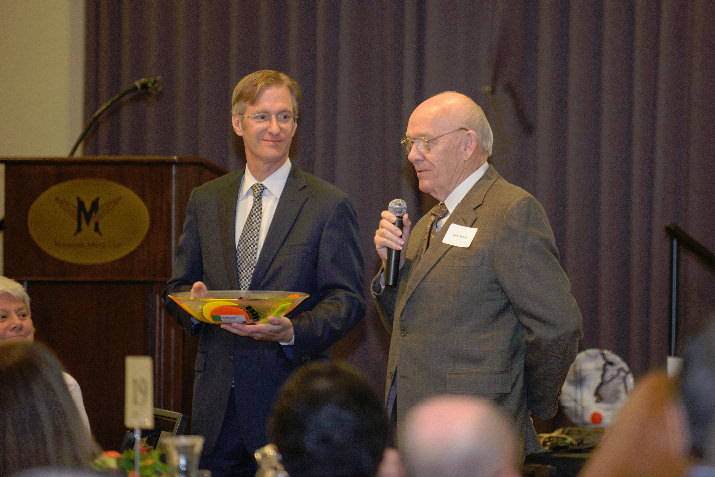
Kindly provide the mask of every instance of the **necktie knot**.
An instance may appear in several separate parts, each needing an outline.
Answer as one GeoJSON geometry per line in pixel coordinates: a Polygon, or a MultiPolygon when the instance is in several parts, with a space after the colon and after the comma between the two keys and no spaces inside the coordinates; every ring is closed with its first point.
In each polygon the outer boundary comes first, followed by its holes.
{"type": "Polygon", "coordinates": [[[441,202],[432,209],[429,221],[424,240],[423,239],[422,255],[426,251],[437,232],[437,225],[438,221],[447,216],[449,212],[448,208],[446,206],[443,202],[441,202]]]}
{"type": "Polygon", "coordinates": [[[435,218],[434,219],[435,222],[440,220],[448,215],[448,209],[444,203],[442,202],[441,202],[433,209],[432,214],[435,218]]]}
{"type": "Polygon", "coordinates": [[[264,184],[260,183],[256,183],[251,186],[251,188],[253,195],[254,201],[258,198],[262,197],[263,192],[266,188],[264,184]]]}

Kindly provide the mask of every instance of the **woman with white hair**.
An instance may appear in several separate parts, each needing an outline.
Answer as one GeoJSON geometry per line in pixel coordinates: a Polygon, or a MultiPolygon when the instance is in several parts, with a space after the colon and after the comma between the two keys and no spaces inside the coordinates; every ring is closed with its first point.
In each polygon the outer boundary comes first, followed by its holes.
{"type": "MultiPolygon", "coordinates": [[[[0,344],[16,341],[34,341],[35,328],[30,314],[30,298],[22,284],[4,276],[0,276],[0,344]]],[[[78,382],[69,374],[63,371],[64,379],[77,408],[80,416],[88,430],[90,429],[89,420],[83,402],[82,393],[78,382]]]]}

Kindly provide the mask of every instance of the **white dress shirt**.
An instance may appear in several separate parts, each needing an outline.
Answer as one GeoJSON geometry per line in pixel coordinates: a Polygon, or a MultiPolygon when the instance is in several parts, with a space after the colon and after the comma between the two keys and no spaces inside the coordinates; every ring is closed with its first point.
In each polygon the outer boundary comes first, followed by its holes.
{"type": "Polygon", "coordinates": [[[489,163],[487,161],[460,183],[447,197],[444,201],[444,203],[448,210],[448,214],[437,222],[436,229],[438,231],[440,230],[441,226],[448,218],[456,207],[481,177],[482,177],[489,167],[489,163]]]}
{"type": "MultiPolygon", "coordinates": [[[[265,186],[262,199],[262,213],[257,254],[258,258],[266,237],[281,195],[287,181],[291,167],[291,162],[289,157],[284,164],[277,170],[263,181],[260,182],[265,186]]],[[[235,246],[238,247],[238,242],[247,218],[253,205],[253,193],[251,189],[254,184],[258,182],[247,167],[246,168],[239,191],[237,206],[235,225],[235,246]]],[[[295,336],[288,342],[280,342],[284,347],[289,346],[294,344],[295,336]]]]}
{"type": "MultiPolygon", "coordinates": [[[[263,191],[262,212],[261,223],[259,233],[259,239],[257,256],[259,256],[278,203],[291,169],[291,162],[288,158],[285,163],[277,170],[267,178],[260,182],[267,188],[263,191]]],[[[251,173],[247,167],[239,190],[235,224],[235,245],[237,248],[239,239],[245,223],[253,204],[253,194],[251,188],[254,184],[258,182],[251,173]]]]}

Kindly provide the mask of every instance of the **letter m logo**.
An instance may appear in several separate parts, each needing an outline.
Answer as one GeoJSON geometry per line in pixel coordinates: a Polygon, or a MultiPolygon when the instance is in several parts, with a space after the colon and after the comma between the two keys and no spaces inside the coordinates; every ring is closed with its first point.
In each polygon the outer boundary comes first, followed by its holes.
{"type": "Polygon", "coordinates": [[[91,203],[89,210],[87,210],[85,203],[80,197],[77,197],[77,227],[75,232],[75,236],[81,232],[83,227],[83,222],[88,228],[92,222],[94,222],[93,231],[99,235],[102,235],[100,231],[98,218],[96,217],[99,211],[99,197],[96,197],[91,203]]]}

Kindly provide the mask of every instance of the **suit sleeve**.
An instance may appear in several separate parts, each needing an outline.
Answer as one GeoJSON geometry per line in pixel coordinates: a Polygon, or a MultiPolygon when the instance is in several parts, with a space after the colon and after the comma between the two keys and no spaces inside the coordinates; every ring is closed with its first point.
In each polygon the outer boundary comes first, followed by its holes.
{"type": "Polygon", "coordinates": [[[388,333],[392,333],[393,321],[393,316],[396,298],[396,288],[386,287],[381,284],[384,274],[384,268],[381,266],[377,274],[373,279],[371,283],[371,294],[376,303],[379,316],[388,333]]]}
{"type": "Polygon", "coordinates": [[[172,276],[165,289],[163,295],[165,306],[170,315],[174,317],[179,324],[193,335],[197,335],[203,325],[195,320],[177,304],[167,296],[175,292],[190,291],[194,282],[202,280],[203,270],[197,223],[195,189],[191,194],[187,204],[186,217],[182,234],[179,241],[172,268],[172,276]]]}
{"type": "Polygon", "coordinates": [[[354,328],[364,315],[366,307],[363,286],[364,263],[359,244],[359,230],[356,211],[351,200],[346,197],[337,202],[326,220],[318,244],[318,254],[316,267],[317,285],[316,289],[321,300],[310,310],[300,314],[292,319],[295,333],[294,360],[304,361],[324,351],[354,328]]]}
{"type": "Polygon", "coordinates": [[[580,312],[571,291],[570,283],[560,264],[553,234],[543,208],[533,197],[529,196],[515,203],[507,213],[497,241],[495,264],[499,281],[510,301],[526,333],[525,377],[529,410],[541,419],[548,419],[556,413],[560,390],[577,351],[578,341],[582,336],[580,312]]]}

